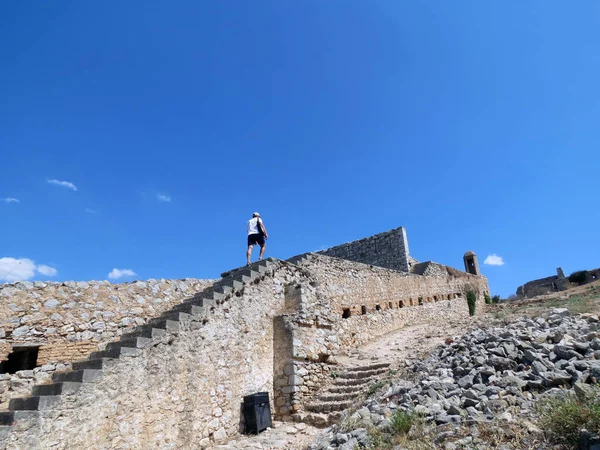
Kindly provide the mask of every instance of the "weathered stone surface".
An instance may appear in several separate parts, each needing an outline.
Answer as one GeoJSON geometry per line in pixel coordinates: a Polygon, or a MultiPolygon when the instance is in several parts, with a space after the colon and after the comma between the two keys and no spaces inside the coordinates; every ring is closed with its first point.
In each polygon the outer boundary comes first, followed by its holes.
{"type": "MultiPolygon", "coordinates": [[[[444,434],[436,436],[436,444],[444,443],[444,448],[464,448],[474,441],[453,440],[452,424],[471,420],[492,423],[500,422],[526,424],[531,433],[539,434],[543,431],[531,423],[538,418],[534,413],[537,400],[564,392],[560,387],[571,389],[583,401],[597,394],[590,384],[600,380],[600,362],[591,346],[579,345],[594,340],[595,336],[589,337],[589,321],[584,317],[578,317],[556,310],[551,313],[552,321],[539,317],[534,320],[523,318],[501,328],[475,329],[458,339],[452,340],[424,360],[411,363],[406,369],[416,375],[418,381],[407,389],[398,389],[395,384],[402,384],[403,380],[394,381],[383,397],[365,400],[364,407],[383,416],[390,416],[396,410],[413,411],[435,425],[444,425],[444,434]],[[556,345],[542,342],[549,336],[559,336],[561,343],[556,345]],[[560,359],[553,351],[557,345],[558,356],[571,355],[571,359],[560,359]],[[569,353],[574,348],[578,348],[577,355],[569,353]],[[486,362],[494,364],[494,368],[487,367],[486,362]],[[556,363],[551,363],[550,358],[556,358],[556,363]],[[587,371],[593,376],[586,376],[587,371]]],[[[359,426],[366,427],[375,425],[365,414],[359,426]]],[[[489,448],[489,444],[474,436],[478,441],[476,448],[489,448]]],[[[597,437],[582,433],[583,438],[593,440],[597,437]]]]}
{"type": "MultiPolygon", "coordinates": [[[[438,276],[423,276],[316,255],[290,263],[277,262],[253,282],[247,282],[233,294],[215,294],[210,313],[202,317],[188,316],[172,326],[165,320],[166,334],[134,353],[137,357],[124,357],[92,383],[85,383],[76,395],[61,396],[55,409],[44,412],[44,419],[34,434],[20,433],[17,428],[11,438],[16,447],[55,447],[86,448],[90,441],[100,448],[114,447],[113,439],[119,437],[118,447],[141,448],[148,441],[161,448],[174,448],[190,442],[218,441],[238,432],[240,420],[240,400],[249,393],[269,391],[275,413],[291,418],[302,411],[303,400],[330,376],[341,348],[352,348],[407,323],[421,323],[467,315],[467,304],[461,296],[467,287],[476,289],[481,304],[482,294],[488,289],[485,277],[468,275],[449,268],[438,276]],[[60,423],[60,434],[55,433],[54,423],[60,423]]],[[[175,301],[175,292],[189,292],[192,281],[184,286],[171,282],[149,280],[143,283],[116,286],[102,283],[55,283],[10,291],[11,302],[19,307],[12,311],[6,327],[13,331],[22,325],[26,340],[44,338],[47,347],[105,344],[149,318],[158,315],[186,297],[182,295],[175,301]]],[[[429,409],[453,422],[458,414],[446,414],[443,393],[435,393],[437,403],[429,409]]],[[[385,420],[381,410],[367,409],[364,416],[377,425],[385,420]]],[[[358,431],[350,435],[361,445],[368,445],[368,436],[358,431]]],[[[109,346],[110,354],[127,349],[109,346]]],[[[444,385],[451,374],[434,382],[444,385]]],[[[60,361],[46,356],[46,362],[60,361]]],[[[230,292],[221,285],[219,292],[230,292]]],[[[176,318],[186,313],[174,312],[176,318]]]]}

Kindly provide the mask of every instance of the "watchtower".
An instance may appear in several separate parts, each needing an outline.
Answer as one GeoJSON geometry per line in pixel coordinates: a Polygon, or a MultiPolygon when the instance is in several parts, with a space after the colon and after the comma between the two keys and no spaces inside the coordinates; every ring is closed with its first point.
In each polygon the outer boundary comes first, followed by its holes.
{"type": "Polygon", "coordinates": [[[475,275],[481,275],[480,271],[477,257],[475,253],[471,251],[467,251],[464,255],[463,260],[464,260],[465,270],[468,273],[475,275]]]}

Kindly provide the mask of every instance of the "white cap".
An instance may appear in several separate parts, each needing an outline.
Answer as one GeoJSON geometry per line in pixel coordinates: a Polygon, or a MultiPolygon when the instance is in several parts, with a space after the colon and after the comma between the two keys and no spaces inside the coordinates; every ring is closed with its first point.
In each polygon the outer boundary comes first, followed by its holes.
{"type": "Polygon", "coordinates": [[[260,217],[260,214],[258,212],[254,212],[253,215],[253,217],[260,217]]]}

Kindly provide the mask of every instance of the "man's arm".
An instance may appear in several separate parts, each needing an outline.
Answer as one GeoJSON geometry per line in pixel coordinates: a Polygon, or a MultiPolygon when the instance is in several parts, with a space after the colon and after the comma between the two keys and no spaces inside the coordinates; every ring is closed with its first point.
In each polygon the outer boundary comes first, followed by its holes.
{"type": "Polygon", "coordinates": [[[259,220],[259,223],[265,237],[265,239],[269,240],[268,239],[268,234],[265,226],[262,220],[259,220]]]}

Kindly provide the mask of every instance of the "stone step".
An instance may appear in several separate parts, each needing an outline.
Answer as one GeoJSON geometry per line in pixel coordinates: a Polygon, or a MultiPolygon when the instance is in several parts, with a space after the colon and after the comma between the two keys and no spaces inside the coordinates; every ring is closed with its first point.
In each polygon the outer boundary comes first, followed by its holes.
{"type": "Polygon", "coordinates": [[[16,410],[14,411],[4,411],[0,412],[0,427],[5,427],[10,430],[15,423],[19,421],[26,421],[31,424],[35,421],[40,419],[40,414],[38,411],[28,410],[16,410]]]}
{"type": "Polygon", "coordinates": [[[0,426],[11,426],[14,422],[14,412],[12,411],[3,411],[1,412],[0,413],[0,426]]]}
{"type": "Polygon", "coordinates": [[[272,257],[268,257],[256,263],[260,266],[263,265],[269,267],[273,266],[278,260],[278,259],[272,257]]]}
{"type": "Polygon", "coordinates": [[[55,407],[59,404],[61,400],[61,396],[57,395],[58,396],[36,396],[21,398],[14,398],[10,400],[9,405],[9,409],[13,411],[22,410],[31,410],[38,411],[51,409],[55,407]]]}
{"type": "Polygon", "coordinates": [[[143,350],[139,348],[127,347],[113,347],[109,348],[105,349],[106,350],[91,353],[89,356],[90,359],[111,358],[132,357],[136,357],[142,354],[143,350]]]}
{"type": "Polygon", "coordinates": [[[322,394],[318,395],[317,399],[322,402],[338,402],[354,400],[360,396],[362,391],[356,391],[351,393],[335,393],[325,392],[322,394]]]}
{"type": "Polygon", "coordinates": [[[152,342],[152,338],[138,337],[128,338],[113,342],[111,342],[106,346],[106,350],[119,347],[127,347],[136,348],[140,349],[149,346],[152,342]]]}
{"type": "MultiPolygon", "coordinates": [[[[205,315],[208,309],[208,306],[202,306],[191,303],[183,303],[176,306],[170,311],[177,311],[189,314],[193,316],[198,317],[205,315]]],[[[213,299],[213,304],[215,303],[213,299]]]]}
{"type": "Polygon", "coordinates": [[[260,276],[258,270],[261,265],[262,261],[257,261],[250,264],[251,265],[244,266],[237,268],[221,273],[221,278],[225,278],[236,275],[240,273],[251,277],[256,276],[260,276]]]}
{"type": "Polygon", "coordinates": [[[359,384],[361,385],[339,386],[333,386],[333,385],[326,389],[326,392],[334,394],[341,393],[352,394],[356,393],[359,394],[364,391],[363,390],[363,386],[367,384],[359,384]]]}
{"type": "Polygon", "coordinates": [[[157,318],[150,321],[147,325],[156,328],[163,329],[169,332],[175,332],[179,331],[180,327],[180,322],[174,320],[161,318],[157,318]]]}
{"type": "Polygon", "coordinates": [[[244,268],[240,269],[231,275],[238,279],[245,282],[249,282],[253,281],[258,278],[260,278],[261,274],[258,270],[254,270],[251,268],[244,268]]]}
{"type": "Polygon", "coordinates": [[[222,284],[214,286],[213,285],[214,292],[217,293],[228,294],[233,292],[233,287],[227,284],[222,284]]]}
{"type": "Polygon", "coordinates": [[[215,291],[211,289],[212,290],[202,297],[210,300],[214,300],[214,304],[217,304],[221,302],[225,301],[229,294],[224,293],[215,291]]]}
{"type": "Polygon", "coordinates": [[[229,277],[222,279],[219,283],[223,286],[227,286],[232,288],[231,292],[239,290],[243,288],[244,286],[244,281],[240,278],[242,277],[235,276],[233,277],[229,277]]]}
{"type": "Polygon", "coordinates": [[[363,379],[370,378],[375,376],[380,375],[388,371],[385,367],[381,369],[376,369],[360,371],[355,371],[349,372],[351,371],[344,372],[340,378],[347,379],[363,379]]]}
{"type": "Polygon", "coordinates": [[[127,333],[124,333],[121,337],[122,340],[127,339],[138,337],[143,337],[155,339],[155,338],[159,338],[167,334],[167,330],[163,328],[159,328],[153,327],[149,325],[143,325],[136,328],[132,331],[127,333]]]}
{"type": "Polygon", "coordinates": [[[95,359],[91,359],[72,363],[72,370],[94,369],[99,370],[107,368],[114,365],[119,360],[114,358],[99,358],[95,359]]]}
{"type": "Polygon", "coordinates": [[[32,394],[34,396],[49,396],[66,395],[70,395],[78,391],[81,387],[83,383],[77,382],[70,382],[66,381],[64,382],[59,382],[50,384],[38,385],[33,387],[32,394]]]}
{"type": "Polygon", "coordinates": [[[173,321],[180,322],[188,321],[192,319],[192,315],[184,312],[178,311],[168,311],[163,313],[156,319],[161,320],[165,319],[173,321]]]}
{"type": "Polygon", "coordinates": [[[257,266],[258,273],[262,275],[268,272],[269,272],[269,268],[267,266],[261,265],[263,266],[257,266]]]}
{"type": "Polygon", "coordinates": [[[66,372],[57,372],[53,374],[53,380],[57,382],[63,382],[67,381],[74,382],[91,382],[101,377],[102,375],[102,370],[96,369],[83,369],[81,370],[77,370],[66,372]]]}
{"type": "Polygon", "coordinates": [[[347,372],[361,372],[379,369],[386,369],[390,367],[390,363],[379,363],[377,364],[361,366],[360,366],[349,368],[346,369],[347,372]]]}
{"type": "Polygon", "coordinates": [[[355,404],[351,401],[343,401],[341,402],[318,402],[310,403],[305,407],[309,411],[320,413],[328,413],[334,411],[342,411],[351,407],[355,404]]]}
{"type": "Polygon", "coordinates": [[[371,382],[378,380],[376,377],[372,377],[357,379],[348,379],[341,377],[336,379],[332,382],[331,386],[337,387],[340,386],[363,386],[367,385],[371,382]]]}

